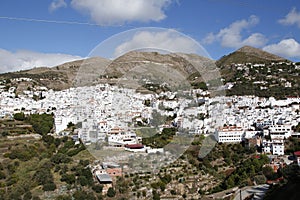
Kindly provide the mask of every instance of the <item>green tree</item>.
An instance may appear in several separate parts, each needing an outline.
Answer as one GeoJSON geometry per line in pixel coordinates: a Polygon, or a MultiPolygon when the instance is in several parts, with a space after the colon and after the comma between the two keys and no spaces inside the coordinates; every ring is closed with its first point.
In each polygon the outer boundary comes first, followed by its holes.
{"type": "Polygon", "coordinates": [[[115,190],[111,187],[110,187],[107,192],[107,196],[110,197],[114,197],[116,194],[115,190]]]}
{"type": "Polygon", "coordinates": [[[68,156],[64,154],[60,153],[58,153],[56,154],[53,156],[52,155],[51,162],[52,162],[56,164],[64,163],[68,163],[73,160],[68,156]]]}
{"type": "Polygon", "coordinates": [[[91,193],[87,193],[86,191],[78,190],[75,192],[74,192],[73,196],[74,200],[96,200],[95,196],[91,193]]]}
{"type": "Polygon", "coordinates": [[[153,190],[152,192],[153,198],[153,200],[160,200],[160,195],[155,191],[157,190],[153,190]]]}
{"type": "Polygon", "coordinates": [[[79,175],[78,180],[81,185],[81,186],[85,186],[88,185],[89,182],[88,181],[86,177],[84,176],[80,176],[79,175]]]}
{"type": "Polygon", "coordinates": [[[299,176],[300,178],[300,167],[296,164],[293,164],[289,165],[283,168],[282,173],[285,178],[291,181],[298,181],[300,180],[299,176]]]}
{"type": "Polygon", "coordinates": [[[7,178],[6,177],[5,173],[2,171],[0,171],[0,180],[3,179],[7,178]]]}
{"type": "Polygon", "coordinates": [[[102,193],[103,187],[102,185],[95,185],[91,187],[93,188],[92,189],[97,193],[102,193]]]}
{"type": "Polygon", "coordinates": [[[225,180],[225,185],[224,189],[226,189],[231,188],[235,186],[234,176],[230,176],[227,180],[226,182],[225,180]]]}
{"type": "Polygon", "coordinates": [[[76,180],[76,178],[74,174],[63,174],[61,178],[61,181],[65,182],[71,185],[72,184],[74,184],[76,180]]]}
{"type": "Polygon", "coordinates": [[[54,143],[55,139],[53,136],[49,135],[43,135],[42,138],[43,141],[49,146],[54,143]]]}
{"type": "Polygon", "coordinates": [[[70,128],[75,127],[75,124],[71,122],[70,121],[67,125],[67,128],[70,128]]]}
{"type": "Polygon", "coordinates": [[[24,121],[25,119],[25,115],[22,111],[21,113],[15,113],[14,115],[14,119],[20,121],[24,121]]]}
{"type": "Polygon", "coordinates": [[[258,175],[254,177],[254,179],[257,185],[258,184],[265,184],[267,180],[265,176],[263,175],[258,175]]]}
{"type": "Polygon", "coordinates": [[[56,188],[56,184],[55,183],[51,181],[52,182],[48,182],[43,185],[43,190],[46,191],[54,191],[56,188]]]}
{"type": "Polygon", "coordinates": [[[49,182],[53,182],[53,176],[50,170],[50,168],[42,167],[40,167],[35,173],[33,177],[34,177],[34,181],[35,179],[39,185],[44,185],[49,182]]]}
{"type": "Polygon", "coordinates": [[[52,115],[50,114],[45,114],[45,113],[40,115],[38,114],[33,114],[27,117],[26,120],[28,122],[31,124],[35,132],[41,135],[45,135],[49,133],[53,128],[54,123],[54,119],[52,115]]]}

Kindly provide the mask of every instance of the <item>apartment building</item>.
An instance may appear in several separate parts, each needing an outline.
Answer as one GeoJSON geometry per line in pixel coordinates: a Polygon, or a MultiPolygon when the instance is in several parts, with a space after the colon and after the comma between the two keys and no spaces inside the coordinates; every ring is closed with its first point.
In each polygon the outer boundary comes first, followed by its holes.
{"type": "Polygon", "coordinates": [[[242,140],[244,136],[245,133],[242,127],[230,126],[225,126],[225,127],[217,129],[215,133],[215,137],[218,142],[229,143],[242,142],[242,140]]]}

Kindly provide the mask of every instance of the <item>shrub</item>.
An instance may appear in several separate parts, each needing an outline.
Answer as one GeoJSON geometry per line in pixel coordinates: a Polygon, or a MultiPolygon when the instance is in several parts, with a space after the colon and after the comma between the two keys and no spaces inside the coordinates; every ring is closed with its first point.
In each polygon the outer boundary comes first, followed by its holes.
{"type": "Polygon", "coordinates": [[[24,121],[25,119],[25,115],[22,111],[21,113],[15,113],[14,115],[14,119],[20,121],[24,121]]]}
{"type": "Polygon", "coordinates": [[[114,197],[116,194],[115,190],[111,187],[108,189],[107,196],[110,197],[114,197]]]}
{"type": "Polygon", "coordinates": [[[56,188],[56,186],[54,182],[47,182],[49,183],[45,183],[43,186],[43,190],[46,191],[54,191],[56,188]]]}
{"type": "Polygon", "coordinates": [[[91,188],[97,193],[102,193],[103,187],[104,186],[99,185],[95,185],[91,188]]]}

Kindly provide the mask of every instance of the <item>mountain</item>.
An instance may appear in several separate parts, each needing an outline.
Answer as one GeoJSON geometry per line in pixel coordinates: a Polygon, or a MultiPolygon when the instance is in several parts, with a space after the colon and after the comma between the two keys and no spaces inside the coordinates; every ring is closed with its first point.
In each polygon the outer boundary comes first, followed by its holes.
{"type": "Polygon", "coordinates": [[[286,59],[281,57],[267,52],[260,49],[249,46],[245,46],[228,55],[224,56],[215,63],[219,67],[223,66],[230,65],[233,63],[237,64],[252,63],[261,63],[280,62],[286,62],[286,61],[290,62],[286,59]]]}
{"type": "MultiPolygon", "coordinates": [[[[155,83],[160,83],[167,82],[171,80],[175,81],[177,85],[184,82],[195,83],[206,81],[215,77],[215,61],[193,54],[174,53],[168,54],[162,54],[155,52],[143,52],[131,51],[119,57],[114,60],[110,60],[98,57],[90,58],[66,63],[52,68],[42,67],[23,71],[7,73],[0,75],[0,79],[10,79],[23,77],[33,79],[34,84],[44,86],[51,89],[60,90],[72,87],[96,84],[101,82],[112,83],[120,82],[131,79],[142,79],[142,77],[148,81],[152,81],[155,83]],[[206,77],[204,79],[200,77],[206,77]]],[[[29,87],[27,84],[21,90],[29,87]]],[[[135,85],[141,85],[142,83],[137,83],[136,81],[135,85]]]]}
{"type": "Polygon", "coordinates": [[[251,95],[263,97],[274,97],[280,99],[290,96],[300,96],[300,80],[299,76],[300,72],[299,67],[299,63],[295,63],[288,60],[253,47],[246,46],[222,58],[216,62],[222,75],[223,83],[231,85],[230,89],[226,91],[226,95],[251,95]]]}
{"type": "MultiPolygon", "coordinates": [[[[160,67],[163,73],[163,68],[167,68],[164,70],[171,69],[177,72],[182,76],[191,81],[195,76],[201,76],[198,74],[208,69],[209,66],[216,66],[213,60],[193,54],[176,53],[166,54],[160,54],[156,52],[141,52],[133,51],[123,55],[116,59],[109,65],[105,71],[105,74],[118,77],[124,76],[127,73],[131,72],[135,68],[154,68],[155,66],[160,67]]],[[[166,75],[169,75],[169,72],[165,71],[166,75]]]]}
{"type": "Polygon", "coordinates": [[[118,78],[118,83],[124,86],[141,90],[145,89],[158,92],[163,88],[157,86],[167,84],[168,89],[173,90],[184,87],[191,87],[191,86],[199,88],[201,84],[203,89],[206,88],[204,83],[215,79],[215,77],[221,77],[217,69],[216,71],[215,61],[195,54],[174,53],[168,54],[162,54],[155,52],[142,52],[132,51],[121,56],[108,65],[104,72],[104,74],[108,77],[118,78]],[[154,87],[155,89],[150,89],[154,87]]]}
{"type": "Polygon", "coordinates": [[[91,58],[69,62],[59,65],[55,67],[40,67],[22,71],[5,73],[0,75],[0,79],[31,78],[32,82],[26,84],[22,84],[18,85],[18,89],[23,90],[33,85],[44,86],[50,89],[61,90],[69,88],[74,86],[74,81],[79,72],[81,68],[84,68],[92,70],[98,66],[107,66],[111,61],[107,59],[98,57],[93,57],[95,58],[91,58]]]}
{"type": "Polygon", "coordinates": [[[174,53],[166,54],[162,54],[155,52],[141,52],[135,51],[129,52],[113,60],[97,57],[66,63],[52,68],[42,67],[29,70],[8,73],[0,75],[0,80],[19,78],[23,77],[32,79],[32,81],[14,81],[9,86],[13,86],[17,87],[17,93],[38,86],[44,86],[50,89],[61,90],[73,87],[94,85],[101,83],[118,84],[123,87],[129,87],[142,92],[159,92],[163,90],[176,90],[183,87],[190,87],[206,89],[208,85],[217,88],[221,85],[229,83],[235,86],[226,92],[230,95],[283,96],[290,95],[298,96],[300,89],[299,68],[297,63],[292,63],[286,59],[269,53],[253,47],[245,46],[217,61],[194,54],[174,53]],[[252,65],[245,65],[245,63],[252,63],[252,65]],[[224,81],[221,83],[221,76],[224,81]]]}

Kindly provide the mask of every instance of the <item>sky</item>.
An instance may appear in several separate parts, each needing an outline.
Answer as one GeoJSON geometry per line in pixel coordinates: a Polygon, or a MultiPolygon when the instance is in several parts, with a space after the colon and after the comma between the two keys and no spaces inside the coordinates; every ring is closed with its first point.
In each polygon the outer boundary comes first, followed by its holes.
{"type": "Polygon", "coordinates": [[[249,1],[243,0],[41,0],[0,0],[0,73],[20,70],[43,66],[54,66],[65,62],[97,55],[102,57],[113,58],[133,49],[146,48],[155,48],[173,52],[198,53],[216,60],[246,45],[253,46],[284,57],[296,62],[300,61],[300,0],[253,0],[249,1]]]}

